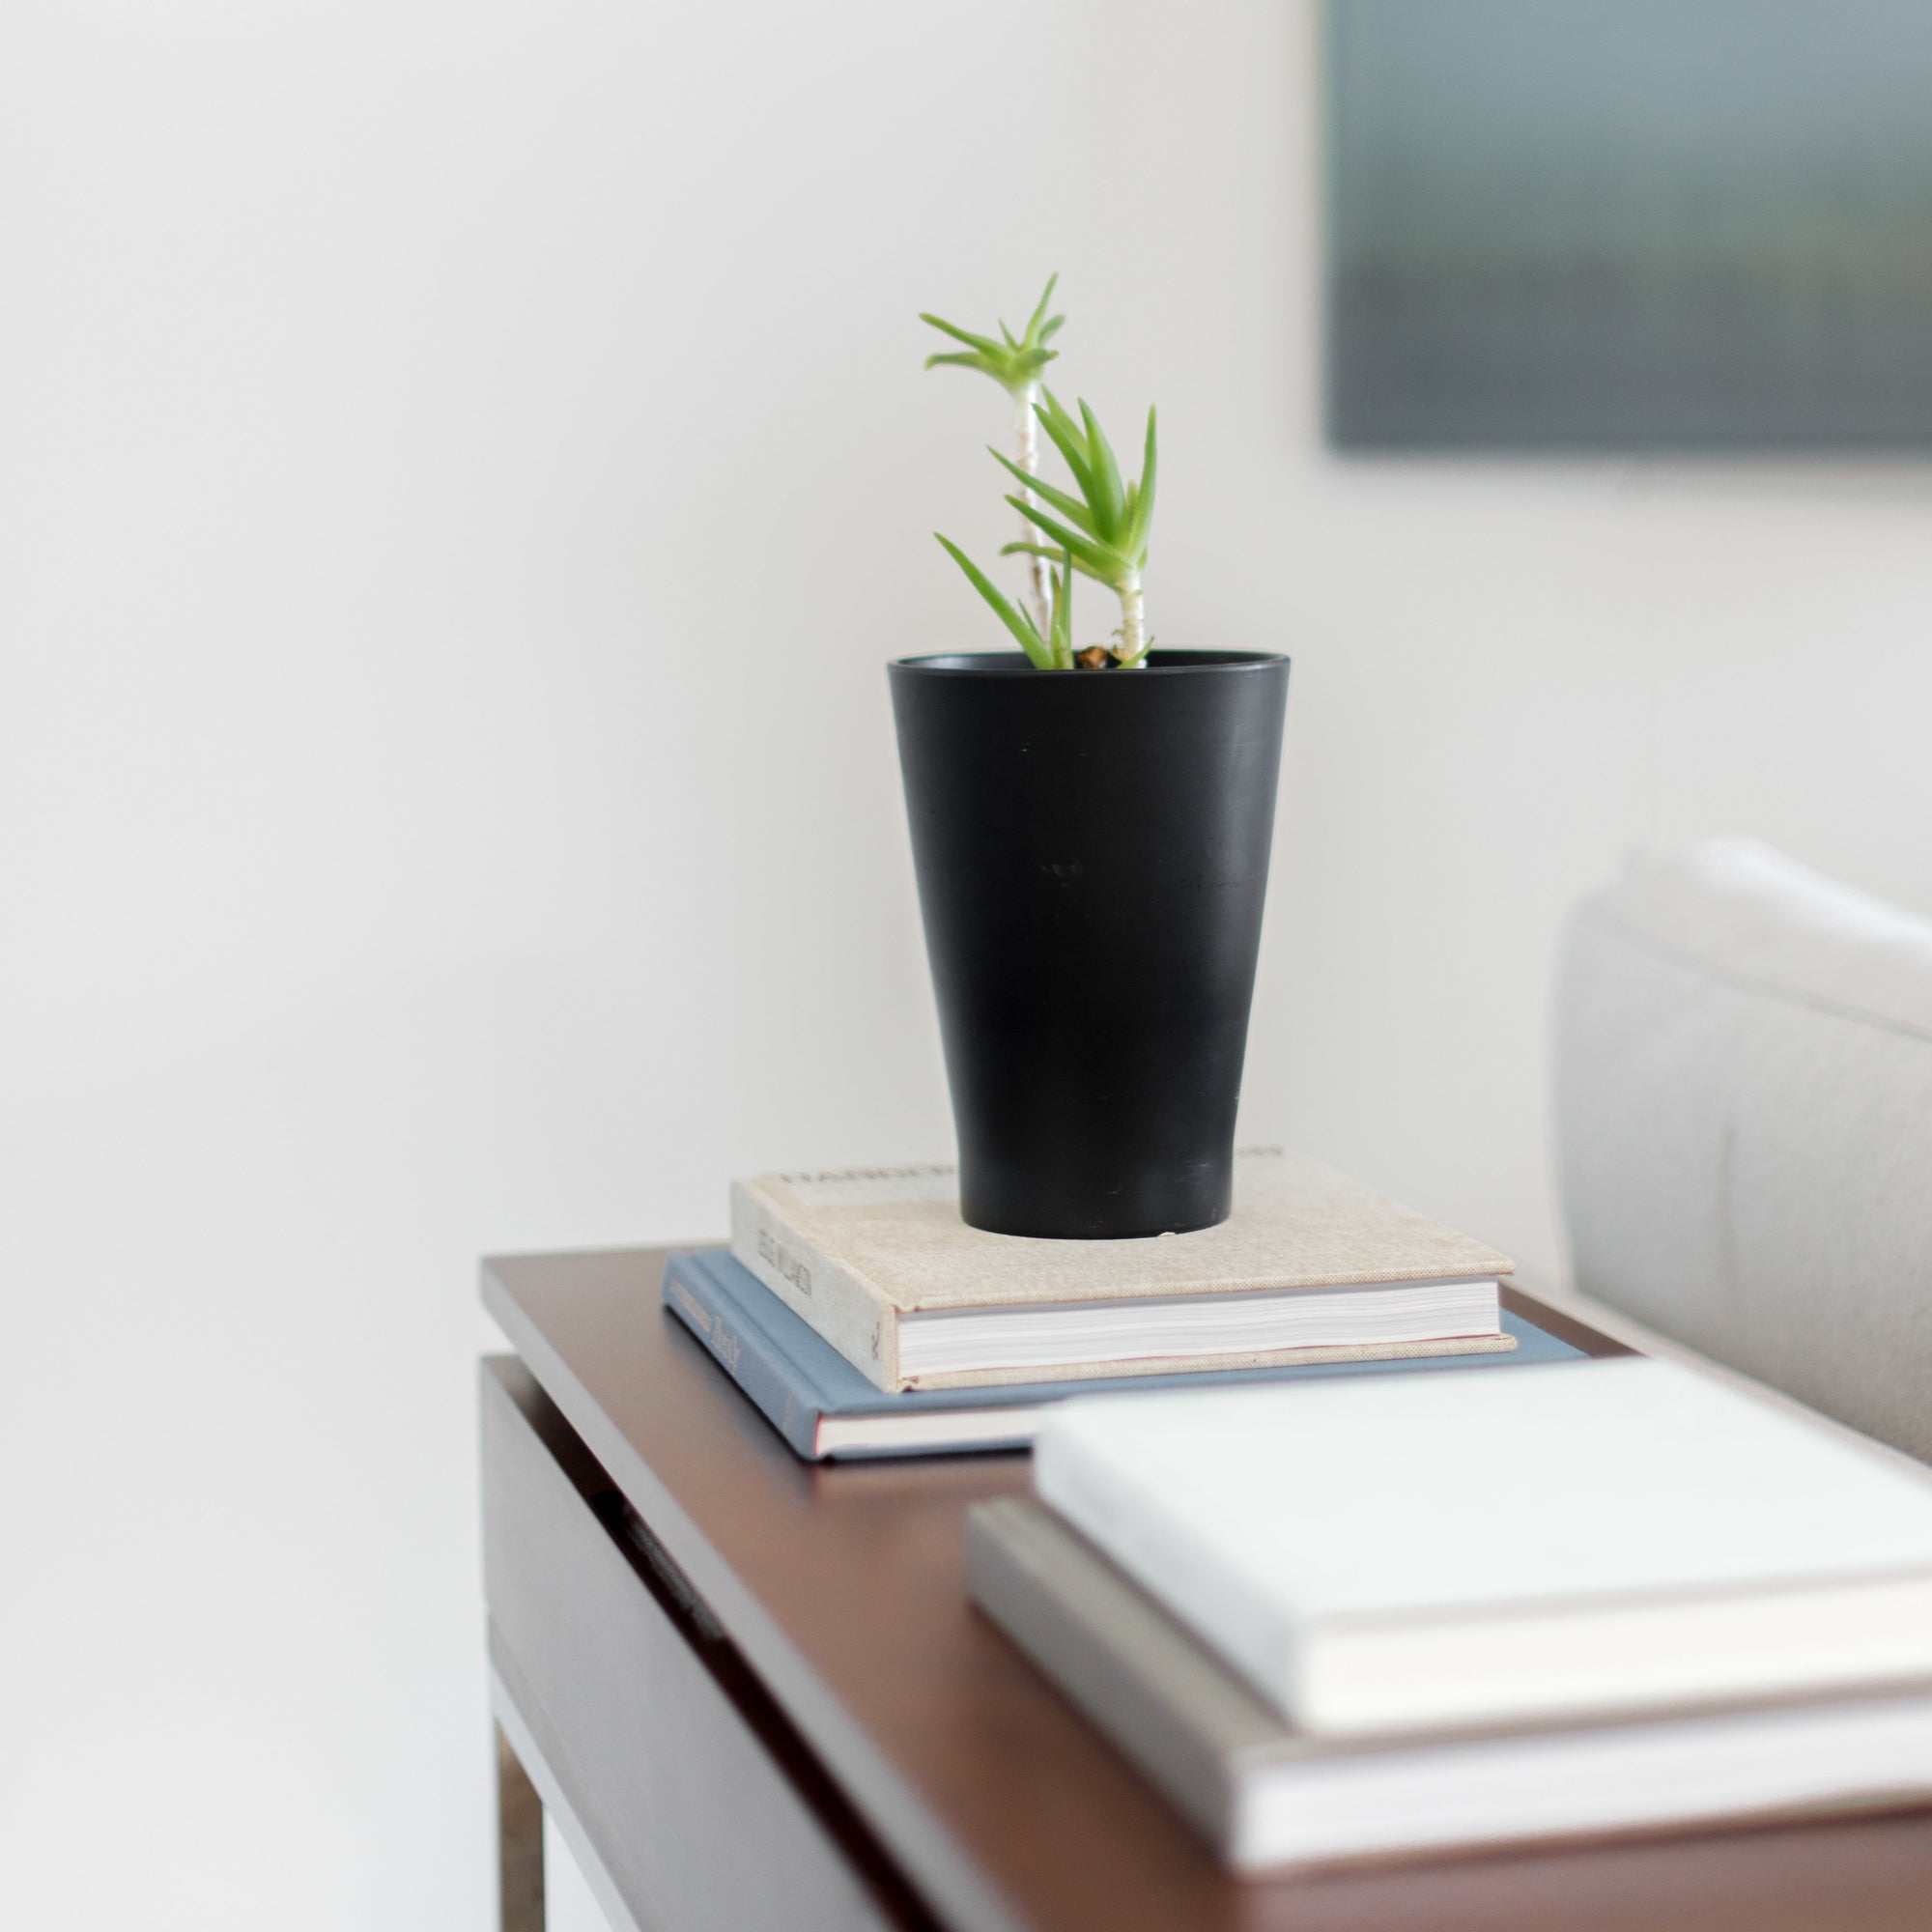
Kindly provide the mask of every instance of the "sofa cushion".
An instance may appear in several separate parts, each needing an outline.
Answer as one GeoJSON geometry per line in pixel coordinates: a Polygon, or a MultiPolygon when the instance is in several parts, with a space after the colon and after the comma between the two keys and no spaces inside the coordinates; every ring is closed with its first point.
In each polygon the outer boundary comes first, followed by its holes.
{"type": "Polygon", "coordinates": [[[1565,936],[1556,999],[1556,1100],[1561,1182],[1577,1286],[1698,1350],[1913,1454],[1932,1460],[1932,922],[1829,880],[1750,840],[1723,839],[1633,861],[1621,882],[1579,907],[1565,936]]]}

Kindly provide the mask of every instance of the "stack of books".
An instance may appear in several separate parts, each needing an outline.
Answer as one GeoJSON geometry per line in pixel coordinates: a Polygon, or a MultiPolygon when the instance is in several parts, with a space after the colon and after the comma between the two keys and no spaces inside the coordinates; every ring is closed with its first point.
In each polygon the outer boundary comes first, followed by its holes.
{"type": "Polygon", "coordinates": [[[985,1234],[960,1220],[953,1170],[938,1167],[760,1177],[732,1186],[730,1249],[673,1254],[664,1275],[663,1297],[800,1454],[808,1459],[953,1452],[1027,1445],[1049,1410],[1071,1396],[1267,1384],[1446,1367],[1555,1362],[1578,1352],[1501,1309],[1509,1258],[1315,1163],[1272,1148],[1237,1154],[1235,1214],[1215,1229],[1140,1240],[1057,1241],[985,1234]]]}
{"type": "Polygon", "coordinates": [[[980,1505],[969,1521],[968,1586],[979,1605],[1239,1872],[1924,1803],[1932,1794],[1932,1478],[1896,1458],[1679,1365],[1628,1357],[1495,1377],[1435,1377],[1068,1404],[1048,1420],[1035,1448],[1036,1497],[980,1505]]]}

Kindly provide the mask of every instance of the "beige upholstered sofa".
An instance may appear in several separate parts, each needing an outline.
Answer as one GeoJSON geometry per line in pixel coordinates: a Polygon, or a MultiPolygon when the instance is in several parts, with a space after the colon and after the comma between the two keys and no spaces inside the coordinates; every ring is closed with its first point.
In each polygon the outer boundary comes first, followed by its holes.
{"type": "Polygon", "coordinates": [[[1919,1458],[1932,1459],[1932,923],[1824,878],[1752,841],[1724,839],[1633,862],[1622,880],[1579,908],[1565,938],[1556,1001],[1556,1100],[1561,1185],[1577,1290],[1694,1350],[1919,1458]]]}

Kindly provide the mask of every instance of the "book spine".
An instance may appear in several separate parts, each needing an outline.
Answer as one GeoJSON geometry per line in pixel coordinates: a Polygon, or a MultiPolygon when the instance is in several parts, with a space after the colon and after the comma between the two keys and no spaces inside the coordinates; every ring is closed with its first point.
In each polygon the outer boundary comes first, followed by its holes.
{"type": "Polygon", "coordinates": [[[1237,1802],[1234,1770],[1213,1738],[1160,1690],[1159,1672],[1125,1651],[1062,1596],[1055,1583],[1028,1554],[1010,1505],[979,1505],[968,1514],[965,1555],[968,1596],[1158,1788],[1224,1861],[1235,1856],[1237,1802]]]}
{"type": "Polygon", "coordinates": [[[896,1310],[860,1278],[817,1250],[756,1191],[738,1181],[731,1188],[731,1250],[736,1260],[880,1390],[895,1394],[904,1387],[898,1365],[896,1310]]]}
{"type": "Polygon", "coordinates": [[[817,1442],[821,1411],[810,1391],[791,1378],[767,1342],[737,1317],[712,1284],[703,1268],[686,1256],[674,1253],[667,1261],[661,1291],[666,1305],[690,1329],[800,1457],[809,1461],[820,1460],[817,1442]]]}

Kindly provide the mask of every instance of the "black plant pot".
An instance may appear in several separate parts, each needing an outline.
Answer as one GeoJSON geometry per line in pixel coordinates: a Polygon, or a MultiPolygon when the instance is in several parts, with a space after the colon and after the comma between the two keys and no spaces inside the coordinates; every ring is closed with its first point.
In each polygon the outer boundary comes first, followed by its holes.
{"type": "Polygon", "coordinates": [[[955,1116],[964,1220],[1003,1234],[1069,1238],[1144,1236],[1213,1226],[1231,1211],[1233,1145],[1276,801],[1289,662],[1279,655],[1155,650],[1145,669],[1042,672],[1017,653],[907,658],[889,667],[918,882],[955,1116]]]}

